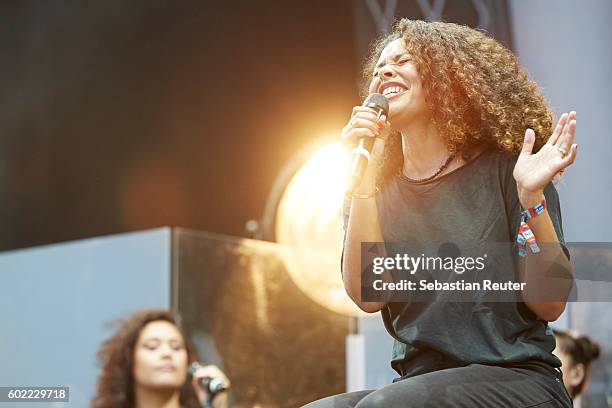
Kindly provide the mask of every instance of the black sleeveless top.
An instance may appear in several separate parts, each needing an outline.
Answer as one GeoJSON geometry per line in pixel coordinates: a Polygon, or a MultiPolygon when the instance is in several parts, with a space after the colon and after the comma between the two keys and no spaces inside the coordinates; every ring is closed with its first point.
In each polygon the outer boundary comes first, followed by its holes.
{"type": "MultiPolygon", "coordinates": [[[[549,373],[562,364],[552,352],[555,346],[554,336],[546,321],[539,319],[522,301],[510,302],[487,301],[484,297],[468,302],[438,301],[426,302],[391,302],[381,311],[386,329],[395,340],[392,355],[391,366],[404,378],[446,368],[464,366],[473,363],[514,366],[528,365],[543,366],[549,373]]],[[[509,247],[515,240],[520,223],[521,208],[514,179],[512,175],[517,156],[495,150],[487,150],[465,165],[429,182],[415,184],[399,174],[388,181],[376,196],[379,222],[385,242],[471,242],[477,249],[481,244],[483,252],[487,242],[507,242],[509,247]]],[[[560,242],[565,252],[558,195],[551,182],[544,190],[549,214],[560,242]]],[[[499,264],[495,274],[503,280],[518,281],[514,259],[509,257],[499,264]]],[[[350,209],[350,200],[346,200],[344,211],[345,230],[350,209]]]]}

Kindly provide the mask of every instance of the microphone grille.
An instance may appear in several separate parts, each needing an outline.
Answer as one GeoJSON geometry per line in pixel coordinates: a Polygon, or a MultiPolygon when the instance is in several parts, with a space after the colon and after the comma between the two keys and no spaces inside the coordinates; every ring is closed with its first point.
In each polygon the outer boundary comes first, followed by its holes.
{"type": "Polygon", "coordinates": [[[369,107],[377,110],[382,111],[383,114],[387,116],[388,115],[389,105],[388,101],[386,97],[379,93],[372,93],[364,100],[363,106],[369,107]]]}
{"type": "Polygon", "coordinates": [[[209,388],[212,393],[215,393],[228,389],[226,385],[221,379],[217,378],[212,378],[210,381],[209,388]]]}

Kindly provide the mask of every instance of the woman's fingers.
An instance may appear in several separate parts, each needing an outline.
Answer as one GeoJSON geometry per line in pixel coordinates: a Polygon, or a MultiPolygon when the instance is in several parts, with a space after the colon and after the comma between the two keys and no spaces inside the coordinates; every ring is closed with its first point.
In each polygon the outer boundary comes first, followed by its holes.
{"type": "Polygon", "coordinates": [[[563,129],[567,121],[568,114],[567,113],[563,113],[559,119],[557,124],[551,136],[548,141],[550,144],[554,145],[562,132],[563,129]]]}
{"type": "Polygon", "coordinates": [[[570,120],[565,126],[563,131],[556,144],[559,150],[563,151],[567,154],[570,147],[572,146],[574,139],[576,127],[576,120],[570,120]]]}
{"type": "Polygon", "coordinates": [[[368,128],[372,130],[374,132],[378,132],[382,127],[377,124],[379,123],[368,118],[357,117],[353,117],[349,123],[349,124],[351,128],[368,128]]]}
{"type": "Polygon", "coordinates": [[[374,119],[378,117],[377,112],[373,109],[368,107],[360,106],[354,106],[352,112],[351,117],[353,117],[359,114],[370,114],[374,119]]]}
{"type": "MultiPolygon", "coordinates": [[[[566,115],[563,124],[561,132],[558,133],[557,138],[551,141],[552,144],[558,146],[562,143],[565,143],[568,149],[571,145],[571,142],[567,144],[567,139],[569,135],[571,121],[576,122],[576,113],[577,112],[573,111],[566,115]]],[[[575,125],[573,129],[575,130],[575,125]]]]}
{"type": "Polygon", "coordinates": [[[229,381],[226,376],[217,366],[211,365],[202,366],[195,372],[193,376],[196,380],[204,377],[217,378],[221,379],[229,387],[229,381]]]}
{"type": "Polygon", "coordinates": [[[521,152],[520,154],[523,155],[530,155],[532,152],[535,141],[535,134],[533,130],[531,129],[527,129],[525,133],[524,140],[521,152]]]}
{"type": "Polygon", "coordinates": [[[387,117],[384,115],[383,115],[378,119],[377,124],[382,133],[384,134],[390,131],[391,126],[389,122],[387,121],[387,117]]]}
{"type": "Polygon", "coordinates": [[[359,106],[353,108],[353,112],[351,118],[342,131],[340,141],[345,145],[350,147],[355,144],[358,139],[366,137],[380,137],[383,133],[389,129],[389,125],[384,115],[379,118],[377,113],[370,108],[359,106]]]}
{"type": "Polygon", "coordinates": [[[563,159],[563,168],[565,168],[571,165],[574,161],[577,154],[577,150],[578,146],[577,144],[572,144],[568,153],[563,159]]]}

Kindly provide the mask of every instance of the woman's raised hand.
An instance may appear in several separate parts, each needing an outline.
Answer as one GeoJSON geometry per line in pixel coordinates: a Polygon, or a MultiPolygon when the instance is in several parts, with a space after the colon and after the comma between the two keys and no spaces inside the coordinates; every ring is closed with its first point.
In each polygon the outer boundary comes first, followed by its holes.
{"type": "Polygon", "coordinates": [[[526,131],[522,150],[516,163],[513,174],[516,181],[520,200],[524,207],[534,204],[532,198],[541,196],[546,185],[553,179],[555,175],[564,170],[574,162],[577,152],[577,144],[573,144],[576,127],[576,112],[572,111],[569,114],[565,113],[561,116],[553,133],[548,140],[536,154],[532,154],[533,147],[535,142],[535,133],[531,128],[526,131]]]}

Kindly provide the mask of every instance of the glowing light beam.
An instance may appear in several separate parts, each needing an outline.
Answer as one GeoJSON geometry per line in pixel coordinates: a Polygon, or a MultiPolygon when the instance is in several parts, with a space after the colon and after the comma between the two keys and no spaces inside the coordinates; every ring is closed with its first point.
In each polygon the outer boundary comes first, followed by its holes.
{"type": "Polygon", "coordinates": [[[290,275],[298,287],[312,299],[327,308],[342,314],[353,315],[360,313],[359,309],[354,305],[344,290],[340,270],[340,258],[343,240],[342,217],[343,196],[345,187],[349,156],[345,148],[337,142],[322,147],[298,170],[287,186],[279,202],[276,215],[275,234],[278,243],[293,247],[296,251],[288,251],[285,259],[290,275]]]}

